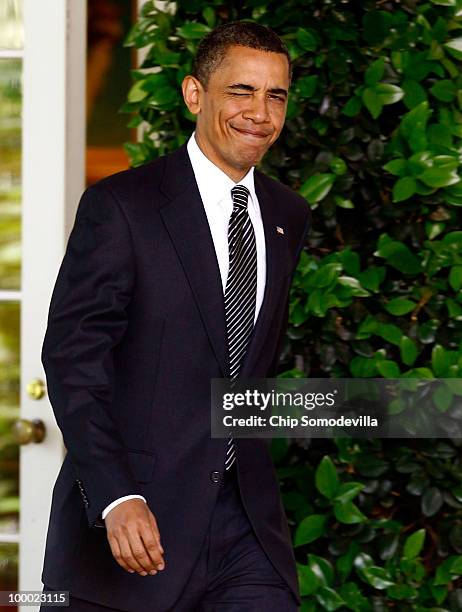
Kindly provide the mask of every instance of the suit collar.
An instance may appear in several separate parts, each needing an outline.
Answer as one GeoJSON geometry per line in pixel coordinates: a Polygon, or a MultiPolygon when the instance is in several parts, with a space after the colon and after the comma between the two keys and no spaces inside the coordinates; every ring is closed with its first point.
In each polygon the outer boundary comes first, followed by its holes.
{"type": "MultiPolygon", "coordinates": [[[[204,204],[215,204],[219,202],[224,198],[228,198],[231,206],[231,190],[237,183],[232,179],[222,170],[211,161],[207,157],[200,148],[196,140],[194,131],[187,143],[187,150],[192,166],[197,184],[204,204]]],[[[237,184],[246,186],[249,190],[251,198],[255,203],[254,167],[252,166],[247,173],[237,184]]]]}

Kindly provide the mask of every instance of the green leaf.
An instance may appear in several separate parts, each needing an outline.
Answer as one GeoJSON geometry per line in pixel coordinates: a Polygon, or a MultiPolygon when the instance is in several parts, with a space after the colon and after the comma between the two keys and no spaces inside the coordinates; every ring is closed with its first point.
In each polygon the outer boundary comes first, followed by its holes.
{"type": "Polygon", "coordinates": [[[157,107],[169,107],[177,101],[178,97],[178,93],[174,88],[169,86],[164,86],[166,87],[161,87],[151,94],[149,102],[151,106],[157,107]]]}
{"type": "Polygon", "coordinates": [[[350,199],[339,196],[336,195],[334,199],[337,206],[341,208],[348,209],[352,209],[354,208],[354,204],[350,199]]]}
{"type": "Polygon", "coordinates": [[[338,591],[340,595],[344,600],[347,607],[355,612],[365,612],[370,610],[369,602],[362,594],[357,584],[352,582],[348,582],[343,584],[339,587],[338,591]]]}
{"type": "Polygon", "coordinates": [[[462,320],[462,306],[460,305],[454,300],[450,298],[446,298],[445,303],[448,310],[448,313],[449,317],[455,319],[459,321],[462,320]]]}
{"type": "Polygon", "coordinates": [[[368,86],[372,86],[382,79],[384,73],[385,63],[385,58],[381,57],[375,61],[369,66],[365,72],[364,76],[365,82],[368,86]]]}
{"type": "Polygon", "coordinates": [[[406,159],[400,158],[392,160],[383,166],[385,170],[396,176],[403,177],[406,175],[408,163],[406,159]]]}
{"type": "Polygon", "coordinates": [[[441,385],[436,390],[433,394],[432,398],[435,405],[440,412],[446,412],[450,407],[452,403],[454,396],[448,387],[441,385]]]}
{"type": "Polygon", "coordinates": [[[436,344],[432,350],[432,355],[431,359],[433,372],[438,377],[444,377],[447,373],[450,364],[449,357],[446,351],[442,345],[436,344]]]}
{"type": "Polygon", "coordinates": [[[360,356],[355,356],[350,362],[349,366],[351,374],[354,376],[352,377],[360,378],[373,377],[376,373],[376,363],[373,359],[367,358],[360,356]]]}
{"type": "Polygon", "coordinates": [[[432,167],[434,163],[431,150],[420,150],[412,155],[408,160],[408,167],[412,176],[418,176],[426,169],[432,167]]]}
{"type": "Polygon", "coordinates": [[[334,500],[335,502],[344,503],[350,501],[357,496],[359,492],[366,486],[362,483],[356,482],[347,482],[340,485],[335,495],[334,500]]]}
{"type": "Polygon", "coordinates": [[[128,93],[127,98],[130,103],[135,103],[140,101],[147,97],[148,92],[143,89],[143,81],[138,81],[133,84],[128,93]]]}
{"type": "Polygon", "coordinates": [[[444,79],[436,82],[430,89],[433,95],[439,100],[446,102],[451,102],[456,97],[457,91],[456,85],[452,81],[448,79],[444,79]]]}
{"type": "Polygon", "coordinates": [[[443,232],[447,224],[443,223],[437,223],[427,222],[426,221],[425,226],[426,233],[429,239],[432,240],[437,236],[443,232]]]}
{"type": "Polygon", "coordinates": [[[320,556],[310,553],[308,556],[308,562],[309,566],[316,575],[321,586],[331,586],[333,582],[334,578],[334,569],[331,563],[326,559],[320,556]]]}
{"type": "Polygon", "coordinates": [[[449,570],[451,574],[460,575],[462,575],[462,555],[460,555],[453,558],[451,560],[451,564],[450,562],[449,570]]]}
{"type": "Polygon", "coordinates": [[[424,493],[421,499],[421,509],[424,516],[429,517],[433,516],[438,513],[443,504],[443,499],[441,491],[436,487],[428,487],[424,493]]]}
{"type": "Polygon", "coordinates": [[[377,323],[376,333],[384,339],[389,342],[396,345],[400,346],[403,334],[400,328],[393,324],[377,323]]]}
{"type": "Polygon", "coordinates": [[[426,124],[433,110],[429,108],[429,104],[427,100],[425,100],[406,114],[402,120],[399,129],[405,139],[410,142],[413,151],[421,151],[422,149],[426,149],[426,124]]]}
{"type": "Polygon", "coordinates": [[[403,335],[400,341],[400,355],[403,362],[407,365],[413,365],[417,356],[417,347],[415,343],[412,339],[407,336],[403,335]]]}
{"type": "Polygon", "coordinates": [[[462,60],[462,38],[455,38],[446,43],[443,44],[443,46],[448,52],[452,56],[459,60],[462,60]]]}
{"type": "Polygon", "coordinates": [[[396,584],[387,588],[386,593],[388,598],[399,600],[411,599],[415,599],[418,594],[417,589],[407,584],[396,584]]]}
{"type": "Polygon", "coordinates": [[[376,93],[375,88],[367,87],[362,91],[362,100],[364,104],[369,111],[373,118],[376,119],[379,117],[382,110],[383,104],[381,101],[380,96],[376,93]]]}
{"type": "Polygon", "coordinates": [[[349,99],[342,109],[342,113],[347,116],[352,117],[358,115],[360,111],[362,106],[362,102],[361,98],[357,96],[353,96],[353,97],[349,99]]]}
{"type": "Polygon", "coordinates": [[[311,176],[307,179],[300,188],[300,194],[311,204],[317,203],[327,195],[331,189],[337,175],[333,174],[322,173],[311,176]]]}
{"type": "Polygon", "coordinates": [[[391,314],[396,316],[400,316],[406,314],[410,312],[415,308],[416,304],[410,300],[403,298],[395,298],[388,301],[383,307],[391,314]]]}
{"type": "Polygon", "coordinates": [[[401,398],[395,398],[389,402],[388,407],[387,413],[391,415],[394,415],[399,414],[404,411],[406,407],[401,398]]]}
{"type": "MultiPolygon", "coordinates": [[[[429,586],[430,592],[434,599],[437,604],[440,605],[444,602],[448,594],[448,588],[445,586],[438,586],[430,583],[429,586]]],[[[436,608],[435,612],[448,612],[445,610],[440,608],[436,608]]]]}
{"type": "Polygon", "coordinates": [[[437,568],[435,576],[433,580],[433,585],[438,586],[442,585],[446,585],[452,581],[453,577],[451,574],[451,567],[457,557],[455,556],[451,556],[440,563],[437,568]]]}
{"type": "Polygon", "coordinates": [[[399,87],[395,85],[388,83],[378,83],[375,87],[375,91],[383,105],[386,105],[395,103],[403,98],[404,94],[403,90],[399,87]]]}
{"type": "Polygon", "coordinates": [[[327,587],[321,587],[316,594],[316,598],[323,607],[323,609],[329,611],[329,612],[334,611],[343,606],[345,603],[338,593],[333,588],[327,587]]]}
{"type": "Polygon", "coordinates": [[[460,178],[456,171],[438,167],[433,167],[426,170],[419,176],[419,180],[430,187],[437,188],[446,187],[459,182],[460,178]]]}
{"type": "Polygon", "coordinates": [[[186,22],[181,26],[177,28],[177,33],[179,36],[188,40],[194,40],[203,38],[204,35],[211,31],[211,28],[205,24],[196,22],[186,22]]]}
{"type": "Polygon", "coordinates": [[[331,161],[329,165],[329,167],[332,171],[336,175],[340,176],[345,174],[347,170],[347,166],[344,160],[340,157],[336,156],[331,161]]]}
{"type": "Polygon", "coordinates": [[[421,529],[408,536],[404,544],[403,557],[409,559],[413,559],[417,557],[420,553],[423,547],[426,533],[425,529],[421,529]]]}
{"type": "Polygon", "coordinates": [[[456,291],[462,290],[462,265],[455,265],[451,267],[449,275],[449,283],[452,288],[456,291]]]}
{"type": "Polygon", "coordinates": [[[352,295],[360,297],[366,297],[371,294],[361,286],[357,278],[349,276],[343,275],[338,277],[338,284],[351,289],[352,295]]]}
{"type": "Polygon", "coordinates": [[[382,234],[379,239],[378,244],[378,249],[374,254],[384,258],[390,266],[391,265],[403,273],[413,275],[419,273],[422,268],[421,262],[409,249],[404,243],[392,239],[386,234],[382,234]]]}
{"type": "Polygon", "coordinates": [[[407,77],[402,80],[401,86],[405,94],[403,101],[405,105],[409,108],[413,108],[423,101],[427,99],[426,89],[416,80],[412,78],[407,77]]]}
{"type": "Polygon", "coordinates": [[[315,51],[317,47],[317,38],[314,30],[306,28],[298,28],[296,35],[296,39],[301,48],[307,51],[315,51]]]}
{"type": "Polygon", "coordinates": [[[312,594],[316,591],[319,586],[319,581],[316,575],[313,571],[308,565],[304,565],[297,563],[297,569],[300,591],[300,596],[307,596],[312,594]]]}
{"type": "Polygon", "coordinates": [[[386,569],[378,566],[367,566],[362,569],[358,572],[361,578],[366,582],[376,589],[383,590],[394,585],[395,584],[390,575],[386,569]]]}
{"type": "Polygon", "coordinates": [[[408,176],[404,176],[395,183],[393,187],[393,202],[399,202],[405,200],[409,198],[416,193],[417,189],[417,185],[416,180],[412,177],[408,176]]]}
{"type": "Polygon", "coordinates": [[[447,386],[451,391],[454,395],[462,396],[462,378],[457,378],[459,379],[446,379],[445,382],[445,386],[447,386]]]}
{"type": "Polygon", "coordinates": [[[327,287],[335,283],[342,269],[341,263],[337,262],[333,262],[329,263],[325,263],[319,267],[319,269],[307,278],[308,284],[306,285],[307,287],[320,288],[327,287]]]}
{"type": "Polygon", "coordinates": [[[362,287],[369,290],[375,292],[379,290],[380,284],[384,281],[386,274],[385,267],[381,266],[370,266],[370,267],[357,275],[360,283],[362,287]]]}
{"type": "Polygon", "coordinates": [[[353,564],[359,550],[359,544],[355,541],[351,541],[349,545],[346,553],[338,557],[336,564],[336,569],[342,579],[345,580],[350,574],[353,567],[353,564]]]}
{"type": "Polygon", "coordinates": [[[377,369],[381,375],[385,378],[399,378],[401,374],[399,367],[395,361],[389,360],[379,360],[377,363],[377,369]]]}
{"type": "Polygon", "coordinates": [[[370,567],[374,566],[374,562],[371,556],[366,553],[362,552],[355,557],[354,561],[354,565],[358,570],[362,570],[368,567],[370,567]]]}
{"type": "Polygon", "coordinates": [[[211,28],[215,27],[216,23],[216,13],[214,9],[210,6],[206,6],[203,10],[202,13],[204,18],[207,22],[207,25],[211,28]]]}
{"type": "Polygon", "coordinates": [[[319,492],[329,499],[332,499],[336,494],[339,488],[339,479],[336,468],[329,456],[325,455],[321,461],[315,473],[315,480],[316,486],[319,492]]]}
{"type": "Polygon", "coordinates": [[[338,521],[345,524],[355,524],[367,521],[367,518],[359,509],[353,502],[347,502],[343,503],[334,503],[334,514],[338,521]]]}
{"type": "Polygon", "coordinates": [[[297,529],[295,535],[295,547],[300,546],[311,542],[324,535],[327,519],[327,515],[313,514],[302,520],[297,529]]]}
{"type": "Polygon", "coordinates": [[[304,98],[308,98],[312,97],[316,89],[318,81],[318,75],[310,75],[299,78],[297,82],[297,87],[300,93],[300,96],[304,98]]]}

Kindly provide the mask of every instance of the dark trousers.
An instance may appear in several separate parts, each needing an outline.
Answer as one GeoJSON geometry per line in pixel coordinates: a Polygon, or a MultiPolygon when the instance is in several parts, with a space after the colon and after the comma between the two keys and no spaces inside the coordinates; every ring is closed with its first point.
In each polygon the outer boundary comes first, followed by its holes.
{"type": "MultiPolygon", "coordinates": [[[[298,608],[295,598],[282,578],[274,567],[259,543],[247,516],[241,500],[237,480],[235,464],[223,479],[204,543],[191,575],[182,593],[171,612],[265,612],[270,609],[280,612],[297,612],[298,608]]],[[[114,609],[79,599],[71,595],[69,609],[73,612],[109,612],[114,609]]],[[[156,609],[155,602],[145,602],[144,609],[148,612],[161,612],[156,609]]],[[[60,609],[55,607],[41,606],[40,612],[53,612],[60,609]]],[[[45,586],[44,591],[51,590],[45,586]]]]}

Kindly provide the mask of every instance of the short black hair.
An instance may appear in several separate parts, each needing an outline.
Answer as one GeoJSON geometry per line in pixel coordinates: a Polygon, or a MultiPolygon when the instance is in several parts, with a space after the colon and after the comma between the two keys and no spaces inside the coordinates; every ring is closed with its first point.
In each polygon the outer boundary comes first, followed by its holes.
{"type": "Polygon", "coordinates": [[[197,78],[206,90],[211,74],[216,70],[223,60],[229,47],[234,46],[241,46],[266,51],[284,54],[287,58],[289,65],[289,83],[292,77],[292,65],[288,49],[279,36],[268,27],[254,22],[244,21],[234,21],[221,24],[205,35],[200,42],[193,62],[192,71],[193,76],[197,78]]]}

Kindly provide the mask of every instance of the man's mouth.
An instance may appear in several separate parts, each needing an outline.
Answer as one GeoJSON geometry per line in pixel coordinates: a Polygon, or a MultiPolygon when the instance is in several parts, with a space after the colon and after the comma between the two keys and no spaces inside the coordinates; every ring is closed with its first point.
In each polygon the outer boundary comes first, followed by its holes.
{"type": "Polygon", "coordinates": [[[250,138],[261,140],[268,137],[270,134],[267,132],[256,130],[237,128],[233,126],[231,126],[234,130],[241,134],[250,138]]]}

